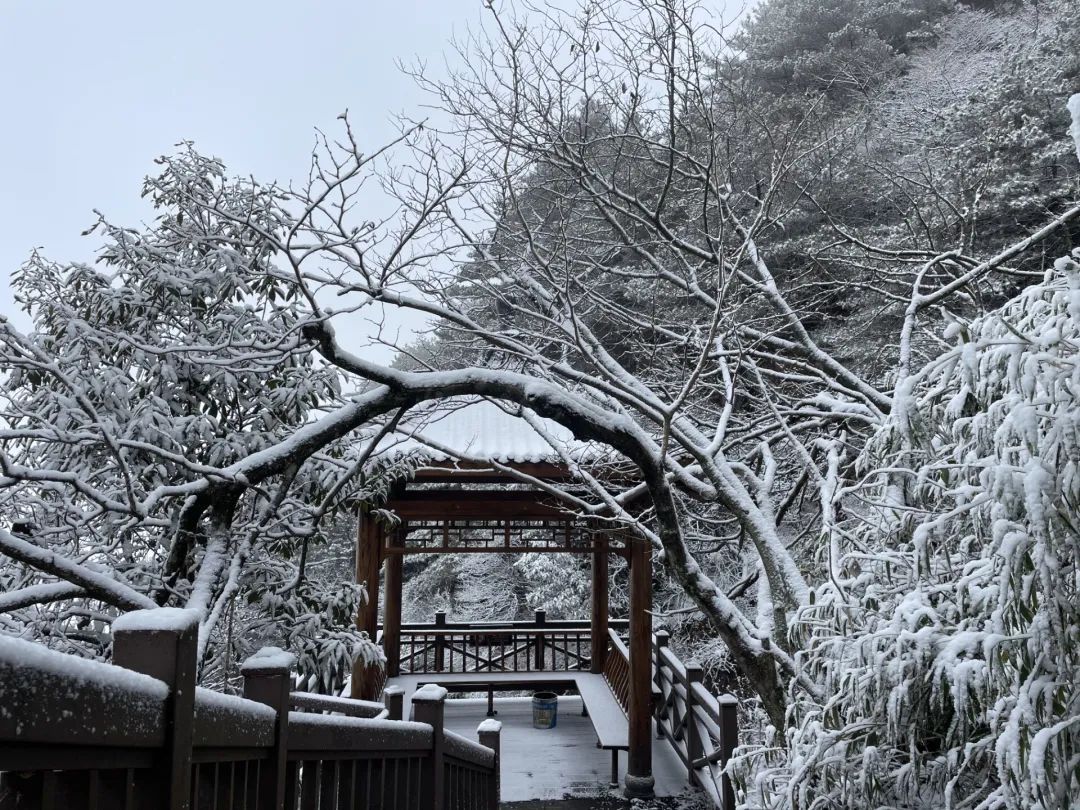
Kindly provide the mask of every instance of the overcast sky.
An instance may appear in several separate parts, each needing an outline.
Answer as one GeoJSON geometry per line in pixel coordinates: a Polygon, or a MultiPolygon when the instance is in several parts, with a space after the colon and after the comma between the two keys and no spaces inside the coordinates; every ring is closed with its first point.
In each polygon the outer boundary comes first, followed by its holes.
{"type": "Polygon", "coordinates": [[[336,116],[347,108],[363,142],[375,145],[393,133],[393,113],[417,108],[422,96],[395,68],[395,59],[422,56],[438,66],[451,34],[481,21],[481,0],[225,0],[166,3],[147,0],[0,0],[0,99],[4,122],[0,129],[0,313],[14,314],[8,277],[37,246],[55,260],[91,260],[98,239],[78,235],[95,220],[91,209],[99,208],[114,222],[136,225],[148,217],[139,195],[142,177],[155,169],[152,160],[181,139],[192,139],[201,150],[222,158],[231,172],[284,182],[305,176],[315,127],[333,128],[336,116]]]}
{"type": "Polygon", "coordinates": [[[394,133],[393,114],[417,109],[424,97],[395,67],[395,60],[422,57],[438,70],[451,36],[482,21],[482,0],[188,0],[166,3],[155,0],[0,0],[0,102],[4,120],[0,130],[0,310],[26,329],[29,320],[17,314],[7,281],[36,246],[54,260],[92,260],[99,238],[78,235],[93,222],[95,207],[117,224],[137,225],[149,218],[139,194],[143,176],[154,171],[153,159],[183,139],[192,139],[200,150],[223,159],[231,173],[287,183],[306,174],[315,126],[333,130],[336,116],[347,108],[361,142],[376,146],[394,133]]]}

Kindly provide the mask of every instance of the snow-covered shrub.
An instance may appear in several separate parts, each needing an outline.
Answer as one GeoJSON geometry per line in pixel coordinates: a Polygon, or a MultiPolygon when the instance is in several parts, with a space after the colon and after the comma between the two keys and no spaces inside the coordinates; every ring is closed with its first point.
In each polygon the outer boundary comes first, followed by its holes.
{"type": "Polygon", "coordinates": [[[123,228],[101,218],[90,231],[103,240],[95,265],[54,262],[37,253],[13,276],[13,291],[35,326],[26,336],[0,318],[0,412],[4,485],[0,489],[0,525],[13,531],[0,563],[0,632],[38,640],[58,650],[102,658],[110,653],[110,621],[125,610],[159,604],[183,605],[200,613],[200,675],[209,686],[236,682],[238,662],[267,642],[288,647],[297,654],[299,671],[320,688],[338,688],[356,656],[370,661],[380,653],[353,621],[363,591],[313,574],[311,563],[324,528],[336,518],[382,496],[396,469],[385,466],[362,477],[342,478],[362,457],[365,434],[324,445],[315,459],[298,453],[294,469],[263,487],[238,488],[228,497],[200,495],[211,481],[231,478],[220,470],[287,440],[329,407],[342,402],[343,372],[317,360],[298,334],[311,311],[306,299],[278,267],[281,241],[295,223],[278,188],[228,177],[224,164],[184,144],[175,155],[161,158],[162,173],[143,184],[156,218],[141,228],[123,228]],[[56,580],[55,557],[91,572],[95,588],[56,580]],[[13,557],[11,543],[27,543],[29,552],[13,557]]]}
{"type": "Polygon", "coordinates": [[[360,607],[366,600],[361,587],[349,582],[328,583],[309,578],[286,592],[252,583],[248,590],[248,600],[256,608],[247,628],[248,635],[263,633],[297,655],[295,670],[304,682],[307,691],[331,694],[339,691],[349,676],[356,660],[370,666],[384,660],[381,648],[374,645],[354,628],[353,623],[360,607]]]}
{"type": "Polygon", "coordinates": [[[878,432],[863,454],[864,484],[841,495],[848,510],[837,532],[845,554],[839,578],[819,588],[793,629],[804,651],[802,670],[823,690],[821,702],[797,695],[789,711],[788,746],[750,752],[737,764],[750,805],[809,808],[872,807],[1067,808],[1080,797],[1080,263],[1063,257],[1042,283],[968,325],[952,324],[945,336],[956,344],[913,378],[906,431],[895,416],[878,432]],[[898,475],[906,477],[902,504],[887,483],[898,475]]]}
{"type": "Polygon", "coordinates": [[[406,559],[403,614],[407,621],[432,622],[435,611],[444,611],[456,621],[510,620],[524,618],[524,584],[509,555],[466,554],[445,556],[434,555],[414,561],[406,559]]]}
{"type": "MultiPolygon", "coordinates": [[[[453,619],[462,621],[531,620],[535,610],[545,610],[549,619],[585,619],[589,617],[591,581],[589,562],[584,556],[535,553],[499,555],[454,555],[406,562],[403,614],[411,621],[430,622],[436,610],[446,611],[453,619]]],[[[626,605],[616,582],[609,601],[616,616],[626,605]]],[[[613,565],[616,575],[620,568],[617,562],[613,565]]]]}
{"type": "Polygon", "coordinates": [[[588,618],[591,602],[591,578],[587,562],[575,555],[560,555],[533,553],[522,555],[515,560],[515,567],[525,580],[527,604],[533,609],[545,609],[549,618],[582,619],[588,618]]]}

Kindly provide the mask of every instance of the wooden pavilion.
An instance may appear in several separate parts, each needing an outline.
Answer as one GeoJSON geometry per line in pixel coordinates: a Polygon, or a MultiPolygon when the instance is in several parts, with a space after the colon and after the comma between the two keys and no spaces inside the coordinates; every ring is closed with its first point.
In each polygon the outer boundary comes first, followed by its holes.
{"type": "Polygon", "coordinates": [[[356,579],[366,585],[369,600],[356,620],[359,627],[380,641],[387,660],[382,677],[360,667],[353,675],[353,697],[375,698],[385,682],[407,673],[463,673],[478,681],[488,679],[490,689],[500,688],[499,682],[524,685],[522,670],[528,670],[530,682],[546,683],[544,673],[579,671],[605,675],[626,716],[627,794],[650,795],[652,782],[652,737],[653,663],[651,618],[652,578],[649,544],[618,529],[586,520],[560,506],[539,487],[523,485],[519,472],[544,483],[572,481],[572,472],[550,445],[553,439],[580,456],[585,449],[556,424],[543,424],[544,435],[490,401],[455,402],[422,425],[403,428],[404,439],[388,446],[388,453],[422,453],[425,460],[407,481],[398,481],[383,508],[397,517],[395,522],[376,519],[373,514],[362,514],[357,538],[356,579]],[[540,610],[535,624],[447,625],[443,616],[433,625],[402,625],[403,557],[411,554],[518,554],[523,553],[587,554],[591,559],[591,613],[589,623],[548,622],[540,610]],[[629,566],[629,613],[625,646],[612,628],[608,604],[609,556],[625,557],[629,566]],[[380,574],[383,581],[381,628],[379,618],[380,574]]]}
{"type": "Polygon", "coordinates": [[[383,522],[364,514],[358,535],[356,575],[373,597],[356,621],[384,646],[387,666],[353,671],[353,697],[382,696],[382,703],[298,691],[291,653],[265,647],[241,665],[244,697],[198,688],[198,616],[170,608],[131,611],[112,622],[113,663],[86,661],[17,638],[0,640],[0,807],[159,807],[174,810],[382,807],[405,810],[491,810],[504,794],[516,800],[560,800],[580,788],[591,798],[605,767],[603,751],[589,751],[594,733],[598,748],[611,751],[613,784],[618,780],[619,751],[627,751],[626,794],[643,797],[655,793],[676,797],[689,785],[722,810],[734,810],[737,793],[725,770],[738,744],[738,699],[708,690],[701,665],[678,659],[664,630],[650,631],[651,572],[649,548],[610,523],[592,523],[559,508],[544,491],[550,481],[571,482],[571,472],[546,443],[557,426],[531,432],[490,403],[475,404],[442,428],[442,451],[428,446],[418,470],[394,489],[386,507],[397,516],[383,522]],[[402,624],[403,559],[406,554],[523,553],[583,554],[592,562],[592,603],[589,621],[551,620],[540,610],[533,621],[449,623],[438,613],[434,624],[402,624]],[[557,727],[534,725],[528,699],[501,700],[503,724],[478,719],[484,701],[447,699],[448,693],[488,691],[488,718],[494,713],[494,691],[574,689],[566,705],[584,709],[563,715],[557,727]],[[629,562],[630,618],[608,616],[608,564],[612,554],[629,562]],[[380,570],[385,581],[381,634],[378,614],[380,570]]]}

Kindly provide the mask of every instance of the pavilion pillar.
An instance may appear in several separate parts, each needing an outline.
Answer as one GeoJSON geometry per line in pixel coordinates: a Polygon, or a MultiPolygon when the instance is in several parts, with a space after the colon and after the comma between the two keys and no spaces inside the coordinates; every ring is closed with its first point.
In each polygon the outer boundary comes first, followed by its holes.
{"type": "MultiPolygon", "coordinates": [[[[384,564],[383,648],[386,656],[387,677],[397,677],[400,673],[400,644],[402,609],[403,571],[403,555],[399,553],[386,553],[384,564]]],[[[389,547],[400,550],[404,545],[404,539],[407,528],[403,521],[392,533],[389,538],[389,547]]]]}
{"type": "Polygon", "coordinates": [[[609,600],[608,589],[608,546],[606,537],[600,535],[592,554],[592,590],[591,613],[591,647],[590,656],[592,673],[603,673],[608,645],[609,600]]]}
{"type": "MultiPolygon", "coordinates": [[[[359,630],[365,631],[373,642],[377,639],[381,550],[383,537],[382,528],[367,507],[362,507],[360,512],[356,546],[355,567],[356,583],[366,587],[367,597],[366,602],[360,606],[356,619],[356,625],[359,630]]],[[[354,665],[350,691],[353,698],[362,699],[373,699],[377,681],[376,674],[359,659],[354,665]]]]}
{"type": "Polygon", "coordinates": [[[628,716],[628,759],[625,787],[626,795],[631,798],[644,798],[653,796],[651,711],[652,663],[651,636],[651,611],[652,589],[651,549],[647,540],[637,537],[627,537],[630,554],[629,661],[630,674],[628,716]]]}

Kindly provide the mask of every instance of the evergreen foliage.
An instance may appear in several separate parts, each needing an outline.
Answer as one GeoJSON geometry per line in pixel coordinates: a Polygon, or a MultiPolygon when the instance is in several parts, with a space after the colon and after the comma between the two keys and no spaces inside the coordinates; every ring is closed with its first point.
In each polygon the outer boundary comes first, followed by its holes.
{"type": "Polygon", "coordinates": [[[946,335],[956,344],[916,374],[905,424],[891,418],[870,441],[859,462],[864,482],[841,495],[852,515],[836,530],[843,553],[843,578],[821,586],[792,629],[805,652],[802,667],[822,689],[827,701],[793,700],[786,749],[756,750],[740,766],[751,806],[848,807],[907,806],[1065,808],[1077,797],[1080,738],[1080,523],[1080,263],[1062,257],[1045,279],[1002,307],[967,324],[953,323],[946,335]],[[909,458],[907,436],[915,448],[906,509],[898,512],[889,497],[888,473],[909,458]]]}

